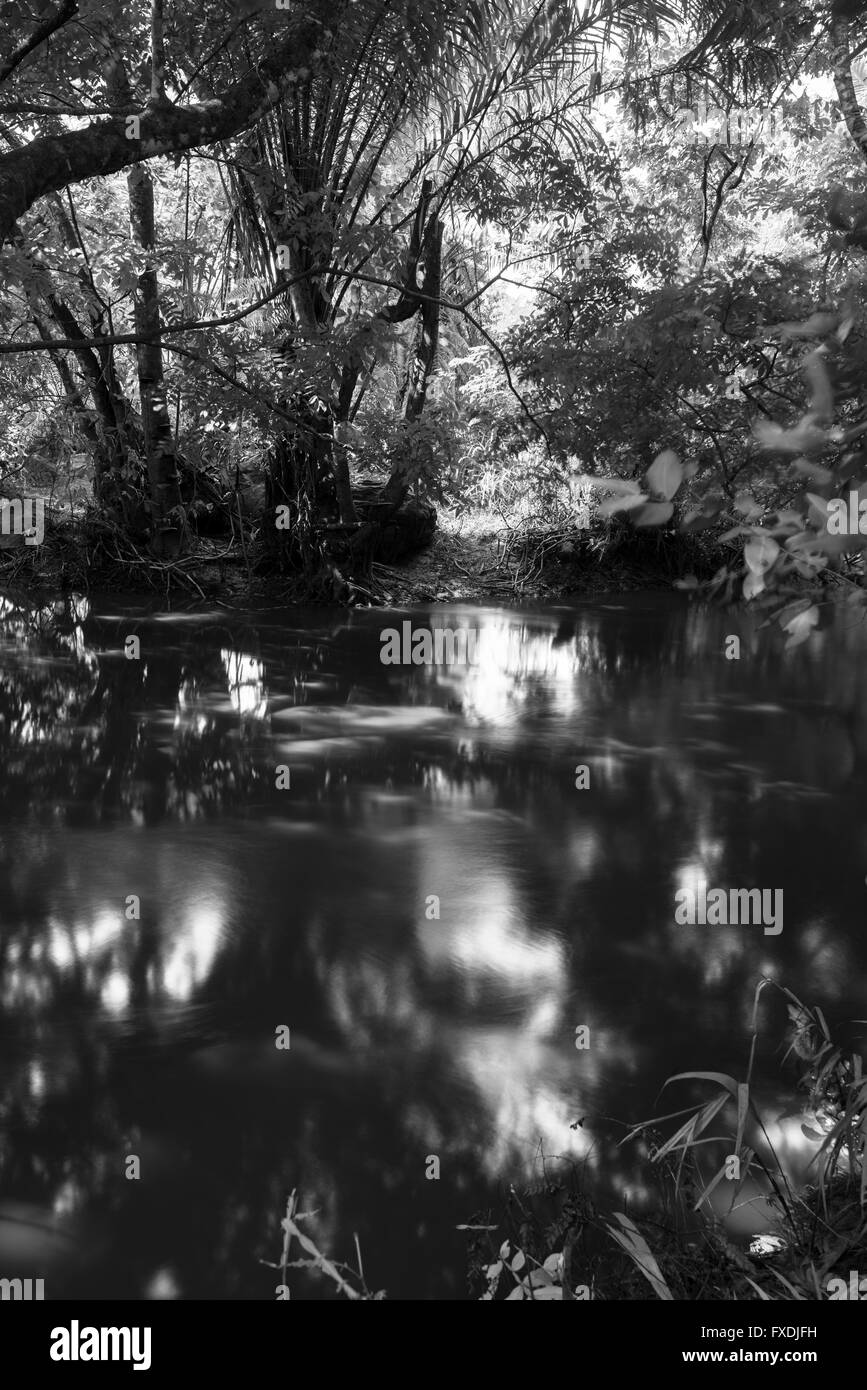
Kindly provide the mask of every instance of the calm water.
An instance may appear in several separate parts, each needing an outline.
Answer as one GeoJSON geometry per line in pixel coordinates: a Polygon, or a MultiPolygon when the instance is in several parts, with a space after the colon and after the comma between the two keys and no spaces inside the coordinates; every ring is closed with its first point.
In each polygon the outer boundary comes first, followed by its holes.
{"type": "MultiPolygon", "coordinates": [[[[678,596],[644,596],[540,611],[441,606],[397,613],[202,610],[161,615],[137,603],[63,598],[40,608],[6,597],[0,622],[0,1008],[0,1276],[45,1277],[47,1297],[273,1298],[285,1197],[295,1188],[311,1234],[333,1258],[353,1260],[357,1232],[369,1285],[394,1297],[465,1298],[465,1236],[455,1227],[543,1177],[577,1164],[591,1187],[638,1206],[647,1197],[638,1153],[619,1144],[627,1123],[652,1116],[664,1078],[690,1067],[744,1073],[754,984],[766,973],[841,1021],[867,1014],[867,631],[847,616],[792,653],[748,616],[692,608],[678,596]],[[712,885],[784,889],[784,928],[676,926],[674,892],[702,876],[712,885]],[[410,616],[415,625],[479,628],[477,666],[383,667],[378,633],[410,616]],[[740,661],[723,657],[728,633],[742,637],[740,661]],[[577,1025],[591,1026],[590,1050],[573,1046],[577,1025]],[[142,659],[125,660],[122,644],[137,634],[142,659]],[[576,765],[590,767],[590,789],[575,789],[576,765]],[[290,1051],[273,1046],[280,1025],[291,1028],[290,1051]],[[440,1181],[424,1178],[429,1155],[440,1158],[440,1181]],[[290,789],[275,788],[276,766],[289,768],[290,789]],[[126,1178],[128,1155],[140,1157],[141,1178],[126,1178]]],[[[793,1080],[782,1066],[784,1006],[767,991],[762,1012],[761,1091],[772,1116],[782,1111],[793,1080]]],[[[329,1297],[327,1282],[294,1275],[292,1297],[329,1297]]],[[[777,1129],[797,1165],[799,1125],[783,1119],[777,1129]]],[[[659,1108],[673,1111],[698,1092],[665,1093],[659,1108]]]]}

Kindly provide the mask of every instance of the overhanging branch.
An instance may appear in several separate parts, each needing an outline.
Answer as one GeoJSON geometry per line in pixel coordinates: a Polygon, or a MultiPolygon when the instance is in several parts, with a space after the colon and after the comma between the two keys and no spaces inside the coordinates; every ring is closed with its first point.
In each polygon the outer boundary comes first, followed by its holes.
{"type": "Polygon", "coordinates": [[[239,80],[218,97],[195,106],[147,108],[140,114],[137,138],[128,138],[128,119],[115,118],[93,124],[84,130],[40,137],[21,148],[0,156],[0,244],[12,235],[15,223],[38,198],[84,180],[109,175],[140,161],[225,140],[254,124],[282,99],[293,84],[307,79],[319,56],[318,44],[326,42],[329,34],[317,20],[306,20],[239,80]]]}
{"type": "Polygon", "coordinates": [[[48,38],[72,19],[78,12],[78,0],[63,0],[58,9],[47,17],[34,31],[31,36],[16,48],[8,59],[0,65],[0,82],[6,80],[21,62],[45,42],[48,38]]]}

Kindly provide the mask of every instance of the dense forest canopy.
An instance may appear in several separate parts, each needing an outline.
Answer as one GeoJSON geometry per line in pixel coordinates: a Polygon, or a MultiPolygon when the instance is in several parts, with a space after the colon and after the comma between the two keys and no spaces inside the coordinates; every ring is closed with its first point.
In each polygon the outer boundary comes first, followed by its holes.
{"type": "Polygon", "coordinates": [[[727,551],[713,581],[720,591],[795,599],[784,620],[814,625],[810,585],[850,569],[861,538],[829,535],[828,502],[861,485],[864,274],[867,45],[860,4],[631,4],[610,0],[485,3],[217,4],[200,13],[158,0],[121,7],[111,0],[12,3],[0,8],[0,428],[5,494],[48,497],[56,521],[84,515],[103,546],[171,563],[207,531],[239,540],[245,563],[314,576],[325,594],[364,574],[396,517],[425,538],[434,508],[515,504],[525,518],[573,517],[576,477],[609,479],[594,517],[604,524],[711,532],[727,551]]]}

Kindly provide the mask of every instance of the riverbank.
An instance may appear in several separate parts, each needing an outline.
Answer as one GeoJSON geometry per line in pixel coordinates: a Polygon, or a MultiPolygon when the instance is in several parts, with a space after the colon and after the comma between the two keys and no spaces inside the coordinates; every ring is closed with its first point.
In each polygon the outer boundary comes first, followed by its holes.
{"type": "Polygon", "coordinates": [[[187,554],[172,561],[158,561],[115,528],[77,519],[49,526],[41,546],[27,546],[20,537],[6,537],[0,552],[0,582],[15,588],[115,592],[157,592],[169,599],[184,596],[233,604],[262,599],[381,606],[403,606],[427,602],[480,602],[553,601],[667,587],[691,574],[708,579],[728,553],[722,547],[701,537],[608,524],[586,531],[558,525],[512,524],[494,513],[454,513],[441,509],[431,543],[402,563],[390,565],[374,562],[365,580],[347,581],[334,565],[304,579],[267,571],[255,537],[194,538],[187,554]]]}

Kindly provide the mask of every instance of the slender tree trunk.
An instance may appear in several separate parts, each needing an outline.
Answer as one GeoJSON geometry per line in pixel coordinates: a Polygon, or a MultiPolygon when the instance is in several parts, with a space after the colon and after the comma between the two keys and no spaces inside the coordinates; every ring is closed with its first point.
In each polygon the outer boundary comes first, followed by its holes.
{"type": "MultiPolygon", "coordinates": [[[[123,489],[121,472],[126,462],[130,442],[136,442],[131,407],[125,398],[117,376],[111,346],[93,349],[85,347],[73,351],[90,392],[100,421],[102,440],[94,427],[86,431],[97,446],[94,451],[95,468],[94,491],[96,499],[103,504],[117,504],[123,489]]],[[[87,335],[67,303],[56,294],[42,290],[41,296],[63,336],[85,340],[87,335]]],[[[80,266],[77,276],[85,292],[90,308],[89,318],[94,334],[101,334],[112,325],[104,323],[102,315],[103,305],[99,299],[89,266],[80,266]]],[[[74,228],[58,194],[52,197],[61,236],[69,249],[82,250],[74,228]]],[[[36,311],[37,293],[35,289],[25,291],[40,335],[45,340],[45,330],[36,311]]],[[[18,231],[13,240],[24,254],[28,254],[23,235],[18,231]]]]}
{"type": "MultiPolygon", "coordinates": [[[[66,396],[66,403],[77,419],[77,427],[90,443],[94,456],[98,459],[105,447],[105,441],[101,438],[93,417],[93,411],[88,409],[86,399],[77,385],[68,362],[62,350],[51,350],[49,354],[53,365],[57,372],[66,396]]],[[[41,339],[47,346],[51,344],[52,338],[47,325],[39,315],[34,313],[33,320],[41,339]]]]}
{"type": "Polygon", "coordinates": [[[408,366],[403,399],[403,419],[414,422],[420,417],[424,407],[429,379],[435,363],[438,346],[440,321],[441,258],[443,231],[443,222],[436,220],[431,223],[426,235],[424,292],[426,297],[421,305],[419,329],[408,366]]]}
{"type": "Polygon", "coordinates": [[[133,165],[128,176],[130,223],[133,237],[144,256],[144,266],[138,277],[135,311],[136,332],[146,336],[136,345],[143,431],[149,484],[152,530],[150,547],[157,556],[175,556],[181,551],[184,529],[179,509],[181,500],[173,433],[167,404],[160,339],[159,289],[154,253],[155,241],[153,180],[146,165],[133,165]]]}
{"type": "MultiPolygon", "coordinates": [[[[322,525],[334,520],[339,507],[334,468],[334,418],[331,408],[301,391],[280,403],[296,415],[296,425],[282,430],[271,450],[267,494],[270,523],[276,506],[288,508],[290,528],[269,533],[272,549],[284,566],[316,573],[326,562],[322,525]]],[[[296,229],[285,213],[271,181],[263,178],[251,182],[253,191],[269,233],[279,250],[279,274],[287,279],[288,320],[282,356],[290,364],[295,350],[295,340],[314,342],[326,326],[328,305],[315,283],[304,253],[295,242],[296,229]]],[[[259,150],[260,159],[268,155],[266,150],[259,150]]]]}
{"type": "MultiPolygon", "coordinates": [[[[418,324],[408,362],[400,404],[403,419],[408,422],[418,421],[423,411],[429,382],[435,363],[439,340],[441,273],[443,223],[438,219],[425,220],[433,187],[426,182],[420,202],[408,259],[408,271],[415,294],[408,288],[407,296],[418,316],[418,324]],[[419,297],[416,276],[418,261],[423,257],[425,269],[423,283],[420,289],[424,298],[419,297]]],[[[409,490],[410,478],[405,459],[398,459],[377,503],[371,508],[365,521],[352,538],[349,551],[358,557],[375,550],[377,534],[405,502],[409,490]]],[[[390,310],[397,322],[406,316],[399,305],[390,310]]]]}
{"type": "MultiPolygon", "coordinates": [[[[98,476],[99,487],[95,489],[99,501],[110,501],[127,488],[125,476],[131,448],[141,455],[143,446],[131,402],[127,399],[118,376],[113,345],[94,346],[92,358],[99,366],[99,379],[93,377],[92,364],[88,363],[88,379],[91,383],[95,402],[107,443],[110,462],[106,477],[98,476]]],[[[93,277],[85,246],[77,227],[58,193],[51,196],[61,235],[67,248],[82,258],[77,274],[88,308],[88,317],[93,336],[97,337],[113,333],[110,308],[100,295],[93,277]]],[[[120,86],[118,99],[127,98],[128,86],[120,86]]],[[[125,81],[125,75],[115,72],[114,82],[125,81]]]]}
{"type": "MultiPolygon", "coordinates": [[[[85,347],[72,350],[87,383],[100,419],[105,446],[97,457],[94,484],[94,495],[101,504],[116,505],[121,484],[121,471],[126,461],[127,440],[118,427],[115,405],[106,381],[102,365],[94,350],[85,347]]],[[[56,324],[65,337],[85,339],[88,333],[79,323],[67,304],[56,295],[46,295],[46,301],[56,324]]]]}

